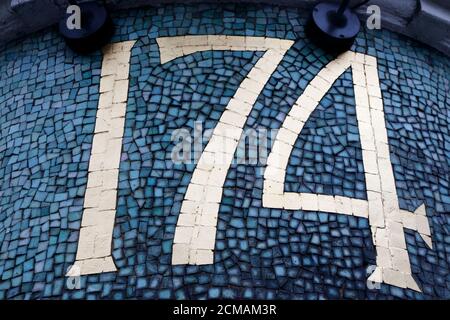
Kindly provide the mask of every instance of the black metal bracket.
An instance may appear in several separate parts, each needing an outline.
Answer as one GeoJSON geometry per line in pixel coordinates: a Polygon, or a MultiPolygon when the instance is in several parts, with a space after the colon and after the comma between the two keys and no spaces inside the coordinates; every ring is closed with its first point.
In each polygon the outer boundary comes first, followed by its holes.
{"type": "Polygon", "coordinates": [[[309,38],[320,47],[327,51],[337,53],[345,51],[349,49],[353,43],[360,29],[361,24],[356,14],[348,7],[349,3],[349,0],[343,0],[341,4],[329,3],[320,3],[315,6],[313,10],[309,21],[306,28],[306,32],[309,38]]]}
{"type": "Polygon", "coordinates": [[[108,43],[114,32],[114,27],[108,12],[104,6],[95,1],[89,2],[78,3],[74,0],[70,0],[70,4],[75,4],[80,7],[81,15],[81,29],[69,29],[67,26],[68,13],[59,21],[59,31],[64,38],[68,46],[75,52],[83,54],[87,54],[99,49],[104,45],[108,43]]]}

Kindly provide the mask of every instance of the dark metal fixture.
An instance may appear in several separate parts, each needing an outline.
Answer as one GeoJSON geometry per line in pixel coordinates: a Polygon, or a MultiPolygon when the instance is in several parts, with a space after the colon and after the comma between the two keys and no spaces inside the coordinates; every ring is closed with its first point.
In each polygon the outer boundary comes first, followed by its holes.
{"type": "Polygon", "coordinates": [[[114,32],[114,27],[111,19],[104,5],[98,3],[94,1],[88,2],[78,3],[74,0],[70,0],[69,3],[80,7],[81,15],[81,29],[69,29],[67,25],[67,20],[70,15],[66,13],[59,23],[59,31],[64,38],[68,46],[75,52],[83,54],[87,54],[99,49],[109,41],[114,32]]]}
{"type": "Polygon", "coordinates": [[[334,3],[320,3],[315,6],[313,10],[309,21],[306,28],[306,31],[309,38],[320,47],[327,51],[337,53],[345,51],[349,49],[353,43],[360,29],[360,22],[356,14],[348,7],[350,0],[342,0],[340,4],[334,3]]]}

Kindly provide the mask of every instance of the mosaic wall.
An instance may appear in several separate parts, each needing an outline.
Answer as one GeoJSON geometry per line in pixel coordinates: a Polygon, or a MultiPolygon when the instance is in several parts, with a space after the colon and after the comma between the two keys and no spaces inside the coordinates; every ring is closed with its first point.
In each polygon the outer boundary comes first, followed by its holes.
{"type": "MultiPolygon", "coordinates": [[[[117,43],[87,57],[73,54],[54,30],[46,30],[0,50],[0,299],[196,299],[219,298],[292,299],[414,299],[450,299],[450,158],[449,59],[439,52],[385,30],[361,32],[352,50],[352,58],[338,58],[324,53],[307,40],[303,31],[308,13],[292,8],[275,7],[198,5],[129,10],[113,15],[117,30],[112,42],[117,43]],[[243,85],[254,95],[241,94],[249,106],[241,130],[260,128],[283,129],[301,97],[317,94],[310,86],[326,68],[347,62],[353,67],[342,71],[317,100],[295,139],[285,167],[284,194],[311,194],[319,198],[318,205],[293,209],[277,201],[266,188],[269,163],[232,163],[223,174],[223,188],[217,192],[219,204],[205,241],[212,237],[213,248],[191,247],[195,240],[184,241],[181,218],[185,211],[183,203],[190,200],[189,190],[201,165],[174,163],[171,157],[175,144],[170,137],[180,127],[192,131],[201,120],[204,131],[232,123],[224,118],[243,85]],[[372,128],[379,126],[385,131],[399,213],[423,215],[415,227],[405,224],[401,266],[412,275],[413,282],[388,279],[375,288],[368,285],[369,266],[380,266],[380,246],[376,237],[370,205],[374,183],[367,181],[367,136],[362,135],[361,91],[358,87],[358,56],[363,58],[359,66],[366,71],[368,97],[379,98],[385,121],[372,122],[372,128]],[[230,35],[256,40],[245,51],[239,43],[210,44],[208,36],[202,45],[211,48],[177,53],[164,50],[163,39],[186,35],[230,35]],[[362,211],[341,212],[336,206],[338,197],[370,206],[362,211]],[[70,267],[82,263],[79,287],[70,287],[70,267]],[[267,74],[267,81],[256,81],[257,91],[250,84],[255,69],[267,74]],[[277,50],[268,49],[256,39],[274,39],[277,50]],[[110,238],[95,239],[99,224],[102,231],[111,228],[110,238]],[[374,73],[380,90],[378,97],[371,83],[374,73]],[[97,158],[110,160],[108,164],[95,162],[97,158]],[[100,242],[106,246],[91,246],[100,242]]],[[[281,138],[281,133],[269,139],[269,152],[281,138]]],[[[202,142],[207,151],[208,140],[202,142]]]]}

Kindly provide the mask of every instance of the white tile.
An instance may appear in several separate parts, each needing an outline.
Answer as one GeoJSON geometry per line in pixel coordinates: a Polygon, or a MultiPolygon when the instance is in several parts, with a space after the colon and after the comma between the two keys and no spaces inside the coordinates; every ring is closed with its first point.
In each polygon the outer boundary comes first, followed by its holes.
{"type": "Polygon", "coordinates": [[[88,176],[87,188],[92,188],[99,187],[103,185],[103,176],[102,171],[93,171],[95,172],[90,172],[88,176]]]}
{"type": "Polygon", "coordinates": [[[214,128],[213,135],[215,135],[225,137],[236,140],[236,141],[240,140],[241,135],[241,131],[235,126],[221,122],[218,122],[217,126],[214,128]]]}
{"type": "Polygon", "coordinates": [[[324,74],[329,75],[329,79],[334,81],[335,80],[350,66],[350,63],[346,61],[340,60],[333,60],[324,68],[320,71],[322,72],[323,70],[324,74]]]}
{"type": "Polygon", "coordinates": [[[381,90],[379,86],[372,86],[370,85],[366,88],[368,88],[368,95],[373,97],[382,98],[381,90]]]}
{"type": "Polygon", "coordinates": [[[248,48],[261,48],[265,47],[266,43],[265,42],[265,37],[256,37],[249,36],[245,37],[245,47],[248,48]]]}
{"type": "Polygon", "coordinates": [[[321,69],[317,76],[321,77],[321,78],[329,80],[332,83],[334,83],[333,79],[335,79],[339,77],[339,75],[337,71],[331,69],[326,66],[326,67],[321,69]]]}
{"type": "Polygon", "coordinates": [[[77,260],[81,260],[93,257],[94,255],[94,251],[95,239],[96,235],[94,231],[95,230],[95,226],[89,226],[87,227],[82,227],[80,230],[80,235],[79,237],[84,240],[83,241],[79,241],[77,251],[76,258],[77,260]]]}
{"type": "Polygon", "coordinates": [[[390,222],[387,225],[388,237],[389,243],[389,247],[390,249],[395,248],[406,249],[406,245],[404,233],[403,229],[403,225],[400,223],[392,221],[388,221],[390,222]]]}
{"type": "Polygon", "coordinates": [[[419,233],[419,235],[420,235],[422,239],[425,243],[430,249],[433,249],[432,241],[431,236],[430,236],[423,234],[419,233]]]}
{"type": "Polygon", "coordinates": [[[111,107],[113,98],[113,92],[111,91],[109,92],[104,92],[99,95],[99,100],[98,105],[97,116],[98,118],[98,112],[103,109],[111,107]]]}
{"type": "MultiPolygon", "coordinates": [[[[112,235],[115,219],[115,210],[101,211],[94,209],[89,209],[84,212],[82,220],[82,226],[89,226],[97,228],[98,234],[103,234],[112,235]]],[[[109,242],[107,240],[106,242],[111,243],[110,239],[109,242]]]]}
{"type": "Polygon", "coordinates": [[[318,197],[316,194],[308,193],[301,193],[301,197],[302,209],[304,210],[313,211],[317,211],[319,210],[318,197]]]}
{"type": "Polygon", "coordinates": [[[103,189],[100,196],[99,206],[98,208],[103,211],[106,210],[114,210],[116,209],[117,195],[117,191],[116,189],[112,189],[108,190],[103,189]]]}
{"type": "Polygon", "coordinates": [[[121,139],[113,139],[109,141],[108,140],[108,144],[106,152],[104,153],[103,168],[103,169],[107,170],[112,169],[118,169],[119,167],[121,155],[121,139]]]}
{"type": "Polygon", "coordinates": [[[329,90],[332,84],[331,82],[326,80],[319,76],[316,76],[310,81],[309,85],[313,86],[315,88],[319,91],[321,92],[325,92],[329,90]]]}
{"type": "Polygon", "coordinates": [[[200,265],[204,265],[213,264],[214,262],[214,255],[212,250],[199,249],[201,250],[196,250],[196,263],[194,264],[200,265]]]}
{"type": "Polygon", "coordinates": [[[373,235],[374,243],[375,245],[376,243],[377,248],[380,247],[389,248],[389,244],[388,235],[387,229],[385,228],[374,227],[373,235]]]}
{"type": "Polygon", "coordinates": [[[126,103],[116,103],[111,105],[111,115],[110,115],[112,119],[125,117],[126,111],[126,103]]]}
{"type": "Polygon", "coordinates": [[[417,283],[414,279],[411,274],[405,274],[404,277],[407,288],[414,290],[418,292],[422,292],[417,284],[417,283]]]}
{"type": "Polygon", "coordinates": [[[207,152],[202,152],[202,153],[198,161],[197,168],[200,168],[207,171],[211,171],[214,166],[216,161],[215,160],[216,156],[215,153],[205,151],[207,152]]]}
{"type": "Polygon", "coordinates": [[[191,183],[198,184],[198,185],[203,184],[208,180],[209,176],[211,171],[208,171],[197,168],[193,173],[191,179],[191,183]]]}
{"type": "Polygon", "coordinates": [[[391,254],[389,249],[384,247],[378,246],[376,248],[376,256],[377,266],[384,268],[392,268],[392,259],[391,254]]]}
{"type": "Polygon", "coordinates": [[[367,190],[378,192],[381,192],[381,188],[380,179],[379,175],[375,174],[366,173],[365,177],[366,181],[367,190]]]}
{"type": "Polygon", "coordinates": [[[372,124],[373,120],[371,118],[370,108],[367,106],[363,106],[359,104],[357,104],[356,107],[356,111],[357,115],[358,125],[362,123],[367,123],[372,125],[372,132],[374,129],[372,124]]]}
{"type": "Polygon", "coordinates": [[[396,192],[386,191],[382,191],[382,195],[384,210],[386,218],[392,219],[393,220],[397,222],[402,222],[402,218],[401,218],[399,205],[398,201],[398,197],[396,192]]]}
{"type": "Polygon", "coordinates": [[[351,214],[353,213],[352,204],[352,199],[347,197],[339,196],[335,196],[335,202],[336,212],[342,214],[351,214]]]}
{"type": "Polygon", "coordinates": [[[365,68],[365,72],[367,80],[367,84],[370,86],[379,86],[379,80],[377,67],[373,66],[367,66],[366,64],[365,68]]]}
{"type": "Polygon", "coordinates": [[[361,136],[362,137],[366,137],[373,140],[374,139],[373,130],[371,125],[370,122],[359,122],[358,125],[359,132],[361,136]]]}
{"type": "Polygon", "coordinates": [[[282,182],[271,180],[266,180],[268,179],[264,180],[264,192],[266,193],[283,195],[284,184],[282,182]]]}
{"type": "Polygon", "coordinates": [[[276,139],[284,142],[291,145],[294,145],[298,137],[298,135],[284,128],[282,128],[278,131],[276,139]]]}
{"type": "MultiPolygon", "coordinates": [[[[218,209],[217,212],[215,208],[214,207],[214,212],[209,211],[205,208],[207,210],[207,214],[203,214],[198,217],[199,221],[198,225],[205,226],[213,227],[215,228],[217,224],[217,217],[218,209]]],[[[218,207],[218,203],[213,205],[217,205],[218,207]]]]}
{"type": "Polygon", "coordinates": [[[383,282],[382,269],[381,267],[376,267],[375,271],[372,273],[368,279],[368,281],[370,281],[376,283],[381,283],[383,282]]]}
{"type": "Polygon", "coordinates": [[[268,76],[270,76],[265,70],[258,68],[252,68],[248,74],[247,73],[247,78],[255,80],[266,79],[267,79],[268,76]]]}
{"type": "MultiPolygon", "coordinates": [[[[233,98],[229,101],[229,102],[226,108],[231,111],[240,115],[247,116],[251,110],[253,106],[243,101],[237,100],[233,98]]],[[[227,131],[231,129],[235,126],[226,126],[227,131]]],[[[215,135],[216,133],[217,135],[216,130],[219,132],[222,128],[217,129],[217,126],[214,130],[215,135]]],[[[227,136],[229,135],[223,134],[221,134],[227,136]]]]}
{"type": "Polygon", "coordinates": [[[112,230],[110,232],[102,234],[97,235],[95,240],[94,251],[93,257],[97,258],[110,256],[111,254],[112,230]]]}
{"type": "Polygon", "coordinates": [[[227,39],[226,44],[230,46],[232,50],[241,50],[245,48],[246,48],[246,41],[245,37],[239,36],[227,36],[226,41],[227,39]]]}
{"type": "MultiPolygon", "coordinates": [[[[78,260],[76,261],[74,270],[79,270],[79,274],[75,273],[74,276],[92,274],[117,271],[117,270],[111,257],[107,257],[103,258],[95,258],[83,260],[78,260]]],[[[70,274],[67,275],[70,276],[70,274]]]]}
{"type": "Polygon", "coordinates": [[[357,70],[353,70],[352,75],[353,84],[363,87],[366,86],[366,78],[364,72],[358,72],[357,70]]]}
{"type": "Polygon", "coordinates": [[[115,74],[116,80],[121,80],[128,79],[129,77],[129,64],[127,63],[120,63],[117,65],[116,76],[115,74]]]}
{"type": "Polygon", "coordinates": [[[383,110],[383,100],[381,98],[373,96],[369,96],[369,102],[370,108],[377,110],[383,110]]]}
{"type": "Polygon", "coordinates": [[[430,236],[431,235],[430,226],[429,228],[428,218],[425,216],[420,215],[416,215],[416,217],[417,231],[422,234],[430,236]]]}
{"type": "Polygon", "coordinates": [[[280,50],[273,50],[269,48],[264,55],[259,59],[261,60],[267,64],[272,65],[274,69],[275,68],[277,67],[279,63],[282,59],[284,55],[284,53],[281,53],[280,50]]]}
{"type": "Polygon", "coordinates": [[[185,199],[182,203],[180,213],[193,214],[197,213],[197,210],[199,206],[199,203],[200,202],[187,200],[185,199]]]}
{"type": "Polygon", "coordinates": [[[233,99],[252,105],[255,103],[258,95],[248,90],[242,89],[238,89],[233,97],[233,99]]]}
{"type": "Polygon", "coordinates": [[[188,264],[189,262],[189,245],[187,244],[179,244],[175,243],[173,244],[172,255],[172,265],[188,264]]]}
{"type": "Polygon", "coordinates": [[[85,193],[84,202],[84,208],[98,208],[100,202],[100,198],[101,192],[102,191],[101,187],[97,187],[95,188],[87,188],[85,193]]]}
{"type": "MultiPolygon", "coordinates": [[[[336,212],[336,207],[335,200],[333,196],[319,194],[318,197],[318,201],[319,211],[329,212],[333,213],[336,212]]],[[[351,214],[351,212],[346,213],[349,214],[351,214]]]]}
{"type": "Polygon", "coordinates": [[[103,59],[102,65],[101,74],[102,77],[110,75],[115,75],[117,62],[114,58],[105,56],[103,59]]]}
{"type": "Polygon", "coordinates": [[[191,243],[194,227],[177,226],[175,231],[174,242],[175,243],[182,243],[187,244],[191,243]]]}
{"type": "Polygon", "coordinates": [[[382,201],[381,194],[376,192],[370,191],[368,189],[367,193],[368,199],[369,217],[369,221],[371,225],[371,226],[384,227],[385,225],[383,206],[382,201]]]}
{"type": "Polygon", "coordinates": [[[353,62],[355,59],[355,52],[349,50],[349,51],[344,52],[340,54],[339,55],[337,58],[338,59],[345,61],[349,63],[353,62]]]}
{"type": "Polygon", "coordinates": [[[295,104],[291,110],[289,114],[295,118],[297,118],[303,122],[308,119],[309,115],[317,106],[318,105],[317,101],[314,100],[307,96],[302,94],[297,100],[295,104]],[[305,117],[299,113],[304,110],[309,111],[308,116],[308,117],[304,118],[305,117]],[[300,108],[295,108],[296,105],[300,106],[298,107],[300,108]]]}
{"type": "Polygon", "coordinates": [[[226,137],[213,135],[204,150],[205,151],[215,153],[221,153],[234,154],[237,147],[238,142],[236,140],[230,139],[226,137]]]}
{"type": "Polygon", "coordinates": [[[290,158],[273,152],[271,152],[268,157],[267,161],[267,165],[273,167],[278,168],[284,170],[287,166],[289,159],[290,158]]]}
{"type": "Polygon", "coordinates": [[[304,91],[303,94],[311,99],[317,103],[321,100],[324,94],[324,91],[322,91],[310,85],[308,85],[304,91]]]}
{"type": "Polygon", "coordinates": [[[368,201],[363,200],[359,199],[351,199],[352,213],[354,215],[358,217],[362,217],[367,218],[369,217],[369,206],[368,201]]]}
{"type": "Polygon", "coordinates": [[[89,162],[89,172],[92,172],[102,170],[104,166],[104,154],[100,154],[91,154],[91,156],[89,162]]]}
{"type": "Polygon", "coordinates": [[[285,171],[281,169],[274,167],[267,167],[265,170],[264,174],[264,178],[268,180],[271,180],[280,182],[284,182],[285,178],[285,171]]]}
{"type": "Polygon", "coordinates": [[[221,187],[211,186],[209,186],[209,185],[205,187],[205,200],[206,198],[208,202],[211,202],[220,203],[222,197],[222,193],[223,191],[221,187]]]}
{"type": "Polygon", "coordinates": [[[386,142],[387,144],[387,136],[385,124],[385,120],[383,112],[380,110],[371,109],[371,114],[373,129],[376,142],[377,141],[386,142]]]}
{"type": "Polygon", "coordinates": [[[238,128],[242,128],[246,121],[246,117],[234,112],[227,110],[221,115],[220,122],[238,127],[238,128]]]}
{"type": "Polygon", "coordinates": [[[117,185],[119,181],[119,174],[118,170],[106,170],[104,171],[103,172],[103,188],[107,189],[105,190],[113,189],[117,189],[117,185]]]}
{"type": "Polygon", "coordinates": [[[103,154],[106,152],[109,140],[111,139],[109,132],[104,132],[100,133],[95,133],[93,139],[92,145],[91,154],[103,154]]]}
{"type": "Polygon", "coordinates": [[[177,223],[177,226],[182,226],[193,227],[195,224],[195,219],[196,215],[194,214],[189,214],[183,213],[179,215],[177,223]]]}
{"type": "Polygon", "coordinates": [[[215,227],[207,226],[197,226],[193,228],[195,228],[194,235],[192,241],[192,248],[197,249],[208,249],[213,250],[215,245],[216,229],[215,227]]]}
{"type": "Polygon", "coordinates": [[[365,65],[377,67],[377,58],[373,56],[369,55],[365,55],[365,65]]]}
{"type": "Polygon", "coordinates": [[[119,81],[115,81],[114,85],[113,102],[115,103],[119,103],[127,101],[128,93],[128,80],[117,80],[119,81]]]}
{"type": "Polygon", "coordinates": [[[109,75],[101,77],[100,84],[99,92],[102,93],[108,91],[112,91],[114,87],[115,75],[109,75]]]}
{"type": "Polygon", "coordinates": [[[228,166],[220,166],[214,165],[209,175],[209,177],[207,181],[207,185],[215,186],[220,187],[224,184],[228,170],[228,166]]]}
{"type": "Polygon", "coordinates": [[[292,117],[293,116],[288,115],[284,121],[282,125],[285,128],[291,131],[296,134],[298,134],[302,128],[303,126],[303,122],[299,120],[292,117]]]}
{"type": "MultiPolygon", "coordinates": [[[[210,202],[208,198],[207,202],[203,202],[201,205],[201,215],[203,216],[207,215],[211,216],[207,219],[217,219],[220,206],[220,203],[214,202],[210,202]]],[[[201,220],[200,218],[199,222],[201,220]]]]}
{"type": "Polygon", "coordinates": [[[392,248],[390,250],[392,257],[392,266],[394,270],[398,270],[402,272],[403,273],[411,274],[411,268],[410,266],[408,253],[406,249],[392,248]]]}
{"type": "Polygon", "coordinates": [[[240,87],[248,90],[256,95],[259,95],[261,90],[265,84],[265,83],[264,79],[260,79],[256,80],[252,78],[245,78],[242,82],[240,87]]]}
{"type": "Polygon", "coordinates": [[[262,199],[263,205],[263,207],[272,208],[280,208],[280,209],[284,207],[284,199],[283,195],[277,194],[271,194],[263,193],[262,199]]]}
{"type": "Polygon", "coordinates": [[[283,207],[288,210],[300,210],[302,207],[301,202],[301,198],[300,194],[296,193],[288,192],[286,193],[284,193],[283,200],[284,198],[284,203],[283,207]]]}
{"type": "Polygon", "coordinates": [[[387,269],[383,269],[383,278],[384,282],[402,288],[406,288],[407,286],[405,279],[404,274],[399,271],[397,271],[393,270],[389,268],[387,269]]]}
{"type": "Polygon", "coordinates": [[[378,157],[380,158],[384,158],[389,159],[390,157],[390,153],[388,144],[385,142],[379,141],[375,141],[377,152],[378,157]]]}
{"type": "Polygon", "coordinates": [[[112,118],[110,122],[110,132],[109,132],[112,139],[117,139],[118,137],[121,141],[121,139],[123,136],[124,131],[124,127],[125,119],[123,118],[112,118]]]}
{"type": "Polygon", "coordinates": [[[273,147],[271,153],[275,153],[285,157],[289,157],[292,151],[293,146],[281,141],[277,140],[276,140],[273,145],[273,147]]]}
{"type": "Polygon", "coordinates": [[[400,210],[400,215],[402,218],[402,223],[404,227],[404,228],[408,228],[408,229],[417,231],[417,228],[416,215],[410,212],[404,211],[405,210],[400,210]]]}
{"type": "Polygon", "coordinates": [[[363,150],[362,154],[363,156],[363,161],[365,173],[366,172],[370,174],[377,174],[379,173],[378,168],[376,152],[367,150],[363,150]]]}
{"type": "Polygon", "coordinates": [[[369,107],[369,97],[368,92],[365,87],[360,86],[358,85],[354,85],[354,89],[355,99],[356,105],[365,107],[369,107]]]}
{"type": "Polygon", "coordinates": [[[356,52],[355,53],[354,58],[354,62],[362,64],[365,64],[366,58],[365,59],[365,54],[360,53],[356,52]]]}
{"type": "Polygon", "coordinates": [[[371,137],[363,136],[361,134],[360,139],[361,143],[361,147],[363,150],[376,151],[376,145],[374,139],[374,137],[371,137]]]}
{"type": "Polygon", "coordinates": [[[378,161],[379,170],[380,174],[381,185],[383,192],[387,192],[396,193],[396,189],[395,180],[394,178],[392,166],[390,160],[381,158],[379,158],[378,161]]]}

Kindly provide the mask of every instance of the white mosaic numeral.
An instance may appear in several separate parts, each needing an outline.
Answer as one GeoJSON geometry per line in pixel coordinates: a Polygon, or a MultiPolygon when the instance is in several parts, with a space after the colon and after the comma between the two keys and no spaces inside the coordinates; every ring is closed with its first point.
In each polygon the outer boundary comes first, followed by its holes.
{"type": "Polygon", "coordinates": [[[399,208],[394,177],[389,151],[382,98],[379,83],[376,58],[358,53],[346,52],[323,68],[309,84],[294,105],[285,119],[277,135],[267,162],[267,167],[264,174],[263,206],[273,208],[328,212],[369,218],[373,239],[377,254],[375,271],[368,279],[374,282],[391,284],[400,287],[421,291],[412,276],[409,258],[405,243],[404,228],[408,228],[418,232],[431,248],[430,229],[423,204],[414,214],[399,208]],[[298,193],[284,192],[284,186],[288,161],[294,145],[305,123],[338,77],[350,67],[352,68],[358,126],[360,135],[368,201],[353,198],[307,193],[298,193]],[[418,220],[422,225],[419,229],[418,220]]]}
{"type": "Polygon", "coordinates": [[[75,263],[66,276],[73,276],[108,272],[117,270],[112,258],[112,238],[115,219],[116,209],[119,168],[125,119],[125,113],[128,93],[129,63],[132,47],[136,41],[127,41],[108,45],[103,50],[104,55],[102,65],[100,85],[100,93],[90,160],[89,165],[87,187],[85,195],[82,220],[75,263]]]}
{"type": "Polygon", "coordinates": [[[185,195],[176,227],[173,245],[172,264],[213,264],[218,212],[222,197],[223,185],[248,116],[258,96],[277,67],[286,52],[292,45],[294,41],[271,38],[232,36],[211,36],[193,36],[158,38],[162,62],[166,62],[183,55],[206,50],[264,51],[264,55],[259,59],[237,90],[227,105],[209,141],[200,157],[185,195]]]}

